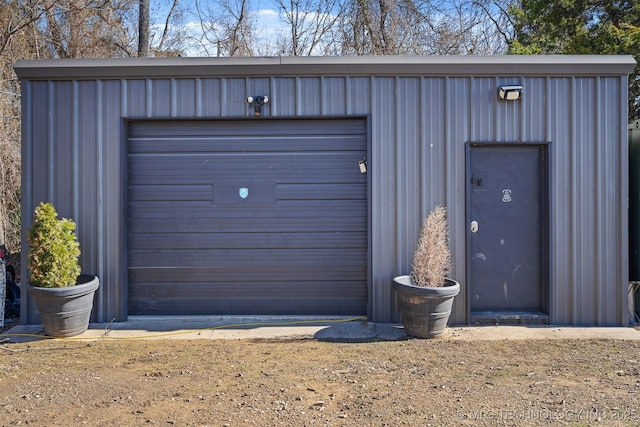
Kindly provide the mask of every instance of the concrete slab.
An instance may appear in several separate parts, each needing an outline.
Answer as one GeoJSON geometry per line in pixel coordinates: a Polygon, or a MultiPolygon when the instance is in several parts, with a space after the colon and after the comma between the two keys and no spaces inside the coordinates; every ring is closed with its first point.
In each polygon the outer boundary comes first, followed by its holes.
{"type": "MultiPolygon", "coordinates": [[[[370,323],[363,317],[350,317],[328,318],[255,316],[243,317],[234,316],[218,317],[203,316],[197,317],[132,316],[125,322],[115,322],[107,324],[91,324],[88,330],[79,336],[67,339],[78,340],[123,339],[235,339],[268,340],[314,339],[324,341],[341,342],[393,341],[409,339],[400,324],[390,324],[370,323]]],[[[593,327],[535,326],[520,325],[516,326],[452,326],[438,340],[511,340],[534,339],[609,339],[640,340],[640,327],[593,327]]],[[[19,325],[0,334],[0,342],[24,342],[43,339],[48,339],[40,325],[19,325]]]]}

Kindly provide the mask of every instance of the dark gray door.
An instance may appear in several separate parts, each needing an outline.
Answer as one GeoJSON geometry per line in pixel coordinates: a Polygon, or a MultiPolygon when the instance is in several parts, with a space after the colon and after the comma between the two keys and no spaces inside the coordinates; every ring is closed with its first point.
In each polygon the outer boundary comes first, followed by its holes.
{"type": "Polygon", "coordinates": [[[129,314],[365,314],[367,309],[367,181],[358,164],[366,155],[366,120],[227,120],[223,121],[135,121],[128,125],[128,248],[129,314]]]}
{"type": "Polygon", "coordinates": [[[511,311],[544,312],[546,305],[547,273],[546,166],[546,145],[490,145],[470,144],[468,154],[468,205],[467,209],[468,229],[468,275],[471,313],[490,311],[507,312],[511,311]]]}

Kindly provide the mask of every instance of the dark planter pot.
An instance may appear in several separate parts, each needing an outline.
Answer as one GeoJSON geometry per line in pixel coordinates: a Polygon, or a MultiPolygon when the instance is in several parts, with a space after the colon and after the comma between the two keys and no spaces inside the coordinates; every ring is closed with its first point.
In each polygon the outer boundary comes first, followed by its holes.
{"type": "Polygon", "coordinates": [[[446,278],[446,285],[442,287],[419,287],[412,284],[411,276],[405,275],[393,278],[393,288],[397,297],[405,331],[410,336],[421,338],[433,338],[439,336],[445,331],[451,311],[454,298],[459,292],[460,286],[458,282],[446,278]]]}
{"type": "Polygon", "coordinates": [[[69,337],[78,335],[85,332],[88,328],[95,292],[99,286],[99,278],[91,275],[79,275],[76,286],[57,288],[45,288],[28,286],[28,292],[35,300],[46,334],[55,337],[69,337]]]}

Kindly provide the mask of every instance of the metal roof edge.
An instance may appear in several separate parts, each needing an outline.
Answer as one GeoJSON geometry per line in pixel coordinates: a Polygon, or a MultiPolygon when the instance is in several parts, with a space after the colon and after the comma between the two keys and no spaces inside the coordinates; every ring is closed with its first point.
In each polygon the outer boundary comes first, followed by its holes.
{"type": "Polygon", "coordinates": [[[190,57],[170,58],[63,59],[37,60],[20,60],[13,67],[21,79],[33,80],[114,78],[203,77],[325,75],[426,75],[453,76],[516,75],[625,75],[633,72],[636,62],[632,55],[510,55],[478,56],[466,55],[462,56],[336,56],[314,57],[249,57],[215,58],[190,57]]]}

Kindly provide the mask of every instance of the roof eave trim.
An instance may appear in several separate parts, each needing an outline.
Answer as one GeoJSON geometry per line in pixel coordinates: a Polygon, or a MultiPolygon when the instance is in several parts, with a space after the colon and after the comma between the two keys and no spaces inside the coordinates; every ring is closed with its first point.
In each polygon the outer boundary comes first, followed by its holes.
{"type": "Polygon", "coordinates": [[[170,78],[191,77],[276,76],[333,75],[366,76],[384,76],[411,75],[430,76],[569,75],[573,76],[588,75],[626,75],[632,72],[637,62],[629,55],[554,55],[524,56],[506,55],[502,56],[363,56],[341,57],[256,57],[234,58],[140,58],[118,59],[36,60],[18,61],[14,67],[20,79],[39,80],[66,79],[170,78]]]}

